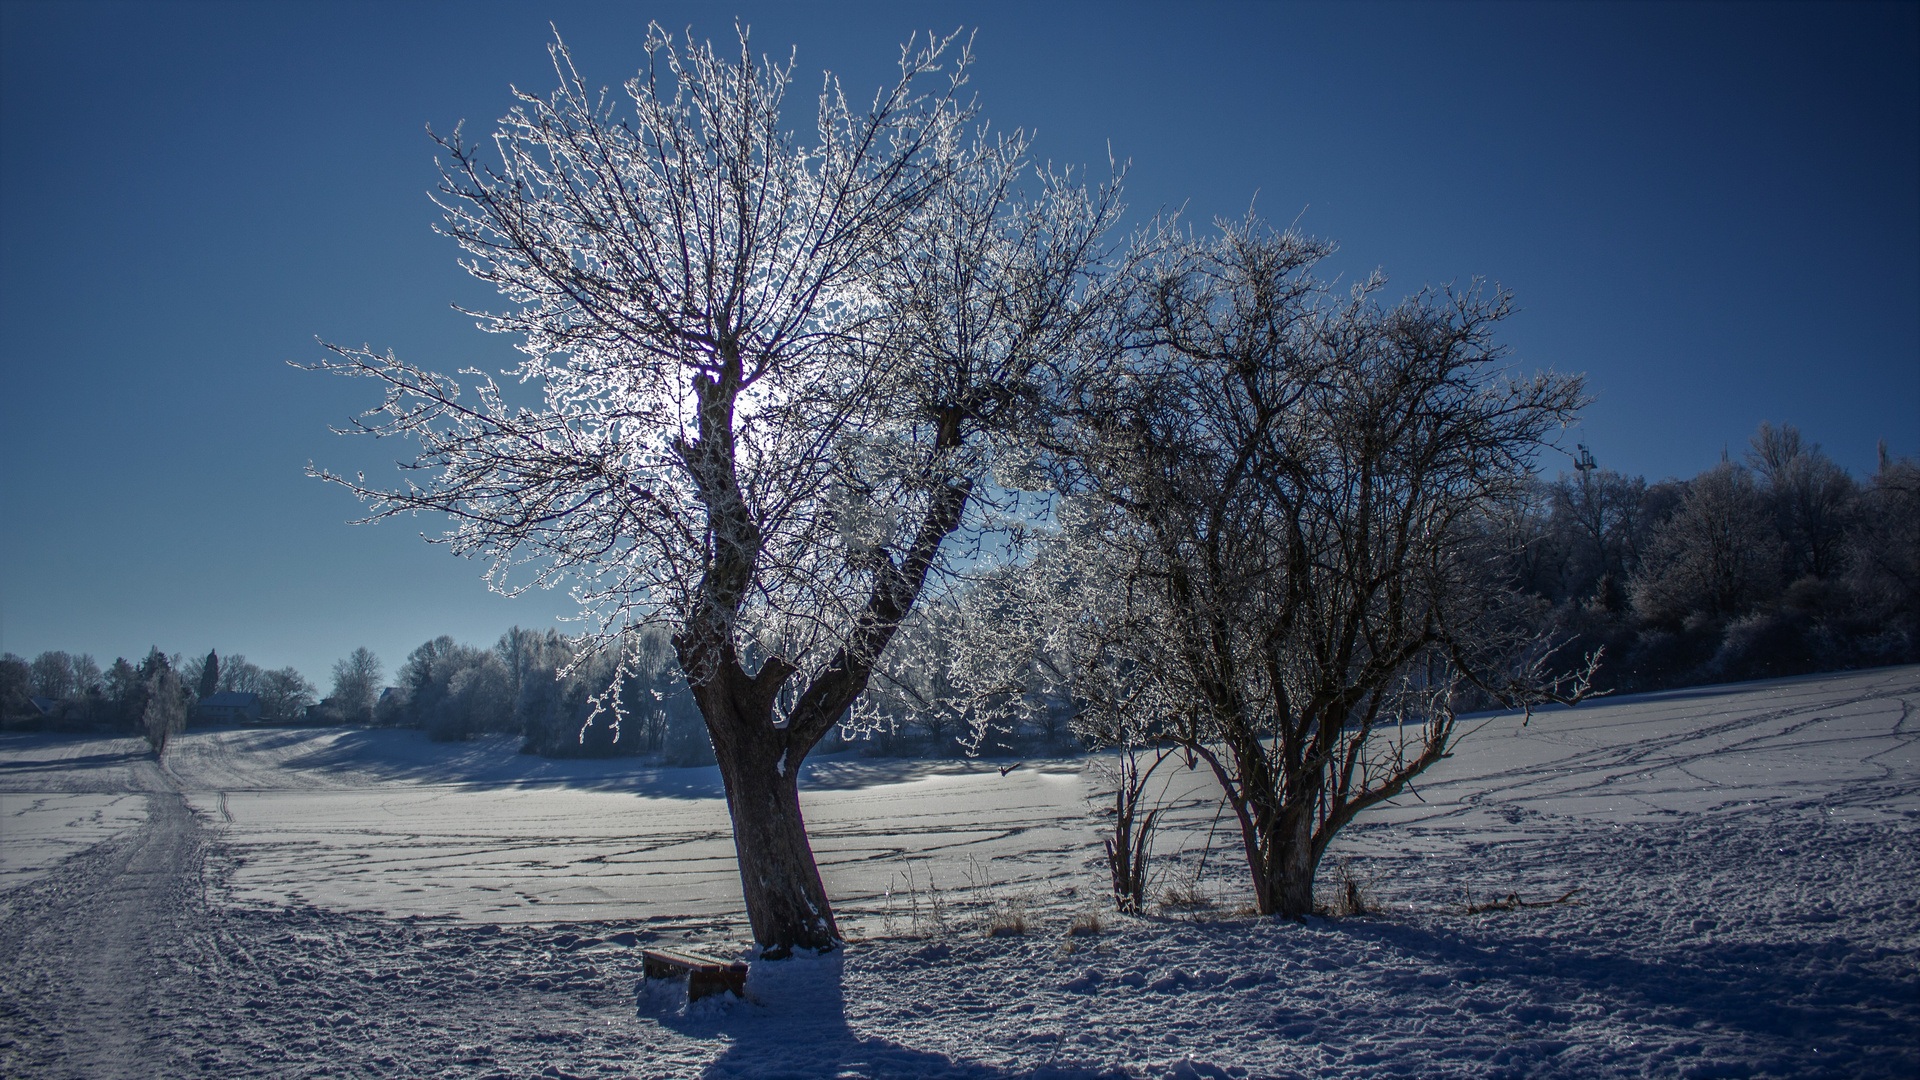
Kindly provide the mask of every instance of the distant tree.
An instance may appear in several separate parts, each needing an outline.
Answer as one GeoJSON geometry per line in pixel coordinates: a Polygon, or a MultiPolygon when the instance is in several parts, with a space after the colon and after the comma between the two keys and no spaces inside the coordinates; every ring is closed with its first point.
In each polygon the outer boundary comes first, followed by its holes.
{"type": "Polygon", "coordinates": [[[156,757],[162,756],[173,737],[184,729],[187,715],[186,692],[176,673],[168,667],[162,667],[149,676],[145,686],[145,702],[141,719],[142,730],[156,757]]]}
{"type": "Polygon", "coordinates": [[[263,694],[266,689],[266,671],[249,661],[242,654],[234,653],[229,655],[221,666],[218,683],[218,691],[263,694]]]}
{"type": "Polygon", "coordinates": [[[1622,609],[1626,602],[1626,583],[1639,562],[1640,550],[1649,537],[1641,518],[1647,489],[1644,479],[1598,468],[1580,472],[1577,478],[1562,477],[1552,485],[1550,527],[1569,553],[1559,598],[1579,603],[1593,602],[1606,611],[1622,609]]]}
{"type": "Polygon", "coordinates": [[[221,676],[219,659],[216,650],[211,649],[202,663],[197,683],[198,697],[203,700],[212,696],[218,691],[221,676]]]}
{"type": "Polygon", "coordinates": [[[1776,529],[1783,544],[1785,580],[1789,582],[1805,577],[1828,579],[1839,575],[1849,525],[1858,491],[1856,482],[1813,443],[1806,443],[1796,427],[1786,423],[1777,429],[1764,421],[1752,438],[1748,462],[1765,483],[1765,497],[1773,513],[1776,529]]]}
{"type": "Polygon", "coordinates": [[[157,757],[162,755],[173,736],[185,729],[187,715],[187,690],[182,684],[169,658],[154,646],[137,670],[137,689],[135,697],[135,720],[157,757]]]}
{"type": "Polygon", "coordinates": [[[509,701],[517,701],[527,676],[540,668],[547,655],[547,638],[539,631],[522,628],[516,625],[503,634],[493,647],[507,672],[509,701]]]}
{"type": "Polygon", "coordinates": [[[383,672],[381,662],[370,649],[362,646],[335,664],[332,670],[333,683],[330,699],[345,720],[355,723],[367,723],[371,721],[378,696],[383,672]]]}
{"type": "Polygon", "coordinates": [[[1678,628],[1695,619],[1724,623],[1775,597],[1780,587],[1781,546],[1771,514],[1751,472],[1737,464],[1724,462],[1689,481],[1677,511],[1655,531],[1653,541],[1630,586],[1634,612],[1652,625],[1678,628]]]}
{"type": "Polygon", "coordinates": [[[76,695],[81,696],[96,694],[101,690],[103,674],[95,658],[86,652],[73,657],[72,666],[76,695]]]}
{"type": "Polygon", "coordinates": [[[1911,458],[1891,456],[1882,442],[1877,470],[1862,497],[1862,511],[1850,536],[1847,579],[1868,624],[1909,638],[1904,644],[1889,642],[1886,646],[1892,660],[1905,659],[1920,649],[1920,463],[1911,458]]]}
{"type": "Polygon", "coordinates": [[[453,673],[447,685],[447,694],[442,704],[449,729],[469,734],[505,733],[512,730],[512,713],[515,697],[511,690],[511,677],[506,665],[496,652],[474,650],[469,662],[453,673]]]}
{"type": "Polygon", "coordinates": [[[0,717],[23,715],[30,711],[30,698],[33,693],[33,673],[31,665],[24,659],[12,653],[7,653],[0,657],[0,717]]]}
{"type": "Polygon", "coordinates": [[[409,723],[425,730],[432,739],[457,742],[478,733],[511,731],[515,698],[508,693],[509,678],[505,663],[497,653],[457,643],[445,634],[416,647],[396,676],[407,692],[409,723]]]}
{"type": "Polygon", "coordinates": [[[301,718],[307,706],[314,703],[315,687],[291,666],[263,673],[258,693],[262,720],[270,722],[286,722],[301,718]]]}
{"type": "Polygon", "coordinates": [[[665,750],[669,765],[713,764],[712,749],[697,709],[693,705],[667,636],[657,628],[641,628],[617,647],[576,653],[591,643],[563,637],[551,629],[543,634],[525,633],[518,647],[525,660],[520,694],[514,705],[513,727],[525,734],[523,751],[557,757],[620,756],[665,750]],[[616,694],[624,704],[618,713],[611,706],[616,694]]]}
{"type": "Polygon", "coordinates": [[[401,727],[412,723],[410,690],[404,686],[385,687],[376,701],[372,722],[379,727],[401,727]]]}
{"type": "Polygon", "coordinates": [[[123,657],[116,657],[103,678],[103,689],[105,700],[117,723],[137,727],[141,722],[139,711],[144,705],[141,676],[138,669],[123,657]]]}
{"type": "Polygon", "coordinates": [[[34,693],[38,696],[58,701],[73,697],[77,690],[72,658],[65,651],[46,651],[37,656],[32,665],[34,693]]]}
{"type": "Polygon", "coordinates": [[[528,638],[518,637],[515,627],[507,636],[514,641],[515,660],[509,667],[518,667],[520,689],[514,703],[513,721],[526,740],[521,750],[528,753],[553,754],[577,734],[578,724],[569,724],[572,714],[568,700],[570,687],[561,672],[570,668],[574,660],[574,642],[551,629],[528,638]]]}

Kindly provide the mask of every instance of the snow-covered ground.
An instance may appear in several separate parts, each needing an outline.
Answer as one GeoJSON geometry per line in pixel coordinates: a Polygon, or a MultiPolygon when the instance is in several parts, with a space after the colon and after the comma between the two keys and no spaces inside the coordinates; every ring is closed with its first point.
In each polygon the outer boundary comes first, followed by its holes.
{"type": "Polygon", "coordinates": [[[803,805],[850,947],[834,957],[754,964],[748,1002],[686,1004],[671,992],[636,995],[639,947],[655,939],[746,955],[739,889],[716,772],[525,757],[510,739],[437,746],[408,731],[190,731],[157,767],[134,740],[0,736],[0,1076],[1564,1076],[1920,1076],[1919,667],[1626,697],[1533,717],[1494,717],[1408,797],[1353,824],[1322,871],[1327,884],[1343,865],[1380,913],[1294,925],[1250,918],[1236,832],[1205,772],[1166,773],[1173,813],[1159,839],[1159,885],[1202,894],[1207,905],[1118,918],[1104,904],[1093,759],[959,763],[818,759],[803,776],[803,805]],[[981,931],[986,910],[1025,909],[1026,936],[987,938],[981,931]],[[1575,890],[1567,904],[1468,914],[1469,902],[1554,899],[1575,890]],[[1073,937],[1070,921],[1098,909],[1104,932],[1073,937]]]}

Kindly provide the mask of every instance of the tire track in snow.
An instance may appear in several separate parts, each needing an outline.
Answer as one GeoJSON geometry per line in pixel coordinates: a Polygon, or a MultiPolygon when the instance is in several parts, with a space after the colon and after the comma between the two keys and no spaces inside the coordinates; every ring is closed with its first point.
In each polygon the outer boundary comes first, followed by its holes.
{"type": "Polygon", "coordinates": [[[146,761],[131,771],[147,792],[149,819],[142,827],[76,855],[52,873],[13,896],[13,913],[0,927],[0,969],[7,973],[0,987],[0,1074],[95,1080],[154,1076],[155,1056],[171,1032],[167,1006],[179,993],[164,984],[170,946],[192,936],[204,905],[203,842],[197,821],[163,769],[146,761]]]}

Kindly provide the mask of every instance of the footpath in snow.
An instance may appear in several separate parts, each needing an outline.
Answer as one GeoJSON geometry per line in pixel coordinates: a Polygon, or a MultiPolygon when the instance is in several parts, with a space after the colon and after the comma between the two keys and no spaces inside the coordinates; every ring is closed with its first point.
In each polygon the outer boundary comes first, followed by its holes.
{"type": "Polygon", "coordinates": [[[1159,840],[1164,884],[1196,889],[1208,903],[1137,919],[1104,914],[1104,933],[1073,938],[1068,923],[1101,902],[1096,777],[1082,760],[1031,762],[1004,775],[985,764],[822,760],[803,775],[804,806],[851,944],[841,955],[753,966],[747,1003],[636,994],[639,947],[656,940],[745,955],[736,870],[713,772],[527,758],[500,740],[439,747],[405,731],[190,731],[160,768],[130,740],[0,736],[0,1076],[1115,1076],[1152,1077],[1916,1076],[1920,1071],[1920,765],[1915,752],[1920,667],[1643,695],[1534,716],[1494,718],[1410,795],[1352,825],[1322,875],[1344,863],[1381,912],[1296,925],[1248,917],[1234,834],[1205,775],[1178,770],[1165,794],[1179,806],[1159,840]],[[1024,906],[1033,927],[1025,937],[985,938],[979,916],[986,903],[1024,906]],[[1468,914],[1495,896],[1547,900],[1575,890],[1568,904],[1468,914]]]}

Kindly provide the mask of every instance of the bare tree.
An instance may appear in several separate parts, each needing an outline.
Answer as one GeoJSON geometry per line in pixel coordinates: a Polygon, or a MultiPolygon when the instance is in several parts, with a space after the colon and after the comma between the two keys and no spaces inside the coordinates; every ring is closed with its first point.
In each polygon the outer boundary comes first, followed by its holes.
{"type": "Polygon", "coordinates": [[[1859,485],[1814,443],[1807,443],[1793,424],[1782,424],[1778,429],[1763,421],[1752,438],[1747,462],[1764,478],[1777,529],[1785,548],[1785,579],[1790,582],[1805,577],[1825,579],[1837,577],[1859,485]]]}
{"type": "Polygon", "coordinates": [[[1920,646],[1920,463],[1913,458],[1892,456],[1883,440],[1879,447],[1879,464],[1862,499],[1865,504],[1850,542],[1849,577],[1854,595],[1859,599],[1865,617],[1890,632],[1907,631],[1910,651],[1920,646]]]}
{"type": "Polygon", "coordinates": [[[838,932],[806,835],[795,784],[803,757],[844,715],[977,499],[976,479],[1031,397],[1028,371],[1073,340],[1089,306],[1084,283],[1114,203],[1028,166],[1024,136],[962,138],[972,112],[959,98],[970,58],[947,39],[902,49],[899,80],[859,111],[829,76],[817,101],[817,143],[802,148],[780,125],[792,67],[756,62],[742,33],[737,61],[690,42],[683,52],[655,26],[647,39],[648,67],[624,86],[631,119],[585,85],[562,45],[551,49],[561,86],[549,99],[524,93],[489,145],[442,138],[446,231],[470,254],[469,270],[501,291],[512,309],[478,314],[484,329],[519,336],[524,359],[508,375],[540,392],[530,403],[478,372],[471,404],[453,379],[366,350],[338,349],[330,368],[383,381],[388,396],[364,429],[419,439],[412,483],[392,491],[329,475],[375,503],[374,517],[423,510],[450,512],[457,525],[442,541],[492,561],[491,584],[506,590],[570,578],[602,637],[666,624],[717,753],[729,800],[749,920],[766,956],[833,945],[838,932]]]}
{"type": "Polygon", "coordinates": [[[69,654],[63,651],[49,650],[40,654],[32,663],[33,687],[38,696],[58,701],[74,696],[77,686],[72,660],[69,654]]]}
{"type": "Polygon", "coordinates": [[[333,666],[331,696],[335,708],[348,720],[359,723],[370,723],[379,691],[382,672],[381,662],[371,650],[363,646],[358,648],[333,666]]]}
{"type": "Polygon", "coordinates": [[[1316,867],[1335,834],[1358,813],[1396,795],[1455,745],[1455,690],[1469,684],[1512,706],[1583,696],[1580,678],[1554,679],[1517,600],[1486,573],[1485,510],[1519,493],[1547,430],[1571,418],[1581,399],[1579,379],[1548,375],[1510,382],[1492,333],[1510,309],[1503,293],[1426,293],[1387,309],[1373,302],[1378,277],[1341,299],[1329,296],[1309,271],[1330,247],[1249,221],[1206,243],[1161,239],[1169,251],[1142,266],[1127,349],[1079,374],[1078,398],[1060,428],[1082,525],[1068,531],[1087,607],[1079,617],[1084,669],[1104,667],[1136,702],[1124,718],[1143,738],[1169,738],[1212,766],[1238,819],[1259,910],[1292,917],[1312,912],[1316,867]]]}
{"type": "Polygon", "coordinates": [[[218,691],[260,694],[265,691],[267,672],[240,654],[230,654],[221,664],[219,671],[218,691]]]}
{"type": "Polygon", "coordinates": [[[1137,914],[1145,911],[1145,895],[1153,837],[1159,816],[1168,808],[1163,801],[1148,801],[1146,794],[1153,773],[1175,752],[1170,747],[1153,750],[1151,760],[1141,767],[1142,748],[1129,742],[1120,747],[1113,765],[1101,767],[1104,782],[1111,785],[1111,836],[1102,839],[1117,910],[1137,914]]]}
{"type": "Polygon", "coordinates": [[[258,690],[262,721],[287,722],[300,718],[307,706],[314,703],[315,687],[295,669],[290,666],[263,673],[258,690]]]}

